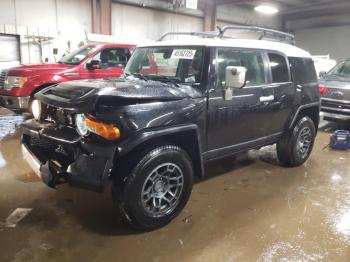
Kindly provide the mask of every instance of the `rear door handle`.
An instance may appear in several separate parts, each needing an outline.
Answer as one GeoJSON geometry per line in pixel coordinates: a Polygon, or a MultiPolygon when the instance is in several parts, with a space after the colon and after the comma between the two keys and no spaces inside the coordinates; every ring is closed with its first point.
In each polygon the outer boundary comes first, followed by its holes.
{"type": "Polygon", "coordinates": [[[267,96],[262,96],[259,98],[260,102],[264,102],[273,101],[274,99],[274,95],[271,95],[267,96]]]}

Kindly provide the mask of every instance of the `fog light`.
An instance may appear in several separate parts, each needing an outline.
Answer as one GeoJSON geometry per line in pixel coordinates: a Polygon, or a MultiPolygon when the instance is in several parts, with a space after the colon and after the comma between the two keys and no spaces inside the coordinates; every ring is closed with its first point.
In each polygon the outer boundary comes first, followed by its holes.
{"type": "Polygon", "coordinates": [[[76,128],[78,133],[83,136],[87,134],[88,132],[88,128],[86,124],[86,120],[84,114],[77,114],[75,117],[75,122],[76,128]]]}
{"type": "Polygon", "coordinates": [[[33,100],[31,104],[31,111],[33,115],[36,120],[40,120],[41,116],[41,102],[38,100],[33,100]]]}

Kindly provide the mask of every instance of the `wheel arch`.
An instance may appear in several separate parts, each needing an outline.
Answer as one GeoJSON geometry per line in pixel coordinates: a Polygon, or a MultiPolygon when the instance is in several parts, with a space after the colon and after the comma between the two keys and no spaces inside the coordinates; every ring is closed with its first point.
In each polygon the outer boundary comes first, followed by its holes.
{"type": "Polygon", "coordinates": [[[174,127],[161,130],[156,130],[144,132],[125,141],[118,146],[118,157],[124,158],[155,147],[167,144],[175,145],[185,150],[191,159],[194,170],[194,175],[201,178],[204,174],[204,165],[202,156],[202,152],[199,133],[196,125],[190,125],[186,126],[174,127]]]}
{"type": "Polygon", "coordinates": [[[34,98],[35,94],[47,87],[49,87],[49,86],[57,84],[56,82],[49,82],[51,83],[47,83],[40,85],[33,90],[30,96],[32,100],[34,98]]]}
{"type": "Polygon", "coordinates": [[[301,118],[305,116],[309,117],[313,122],[315,126],[316,132],[319,124],[319,118],[320,106],[319,102],[317,102],[315,103],[309,104],[299,107],[294,116],[291,122],[290,121],[289,129],[293,128],[293,127],[297,121],[301,118]]]}

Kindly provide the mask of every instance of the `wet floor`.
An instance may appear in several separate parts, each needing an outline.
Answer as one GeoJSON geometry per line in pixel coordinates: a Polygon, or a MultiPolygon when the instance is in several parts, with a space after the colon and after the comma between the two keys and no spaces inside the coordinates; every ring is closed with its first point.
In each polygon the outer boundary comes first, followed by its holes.
{"type": "Polygon", "coordinates": [[[235,162],[233,157],[207,164],[207,179],[199,181],[195,184],[191,198],[184,211],[169,225],[159,230],[146,233],[134,232],[113,213],[110,192],[99,194],[72,188],[65,184],[57,190],[50,189],[40,182],[21,157],[18,132],[15,132],[15,126],[22,121],[21,117],[8,115],[8,112],[0,112],[0,184],[0,261],[350,261],[350,180],[349,153],[345,152],[333,151],[326,147],[329,141],[329,133],[335,128],[344,127],[328,124],[319,131],[314,150],[308,162],[299,168],[282,168],[278,166],[273,146],[241,156],[235,162]],[[14,227],[5,227],[2,222],[17,208],[32,208],[31,212],[14,227]]]}

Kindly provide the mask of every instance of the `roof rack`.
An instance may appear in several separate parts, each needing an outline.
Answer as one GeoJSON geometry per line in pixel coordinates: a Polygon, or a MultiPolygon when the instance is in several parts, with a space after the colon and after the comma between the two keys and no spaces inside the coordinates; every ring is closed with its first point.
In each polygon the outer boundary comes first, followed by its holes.
{"type": "Polygon", "coordinates": [[[261,40],[265,38],[267,38],[270,40],[284,41],[294,45],[295,44],[295,40],[294,35],[284,32],[276,30],[270,29],[254,26],[225,26],[222,28],[218,27],[219,33],[219,37],[221,38],[225,37],[225,32],[229,30],[243,31],[247,31],[258,32],[262,33],[258,39],[261,40]]]}
{"type": "Polygon", "coordinates": [[[163,41],[167,36],[174,35],[184,35],[193,36],[210,37],[216,37],[218,36],[218,32],[168,32],[164,34],[157,40],[159,41],[163,41]]]}
{"type": "Polygon", "coordinates": [[[224,26],[223,28],[217,27],[219,31],[203,32],[168,32],[163,35],[158,41],[163,41],[167,36],[174,35],[178,35],[197,36],[205,38],[235,38],[232,36],[225,36],[225,32],[231,30],[241,31],[245,31],[260,32],[261,34],[258,39],[260,40],[265,39],[284,42],[295,45],[294,35],[280,31],[276,30],[270,29],[254,26],[224,26]]]}

